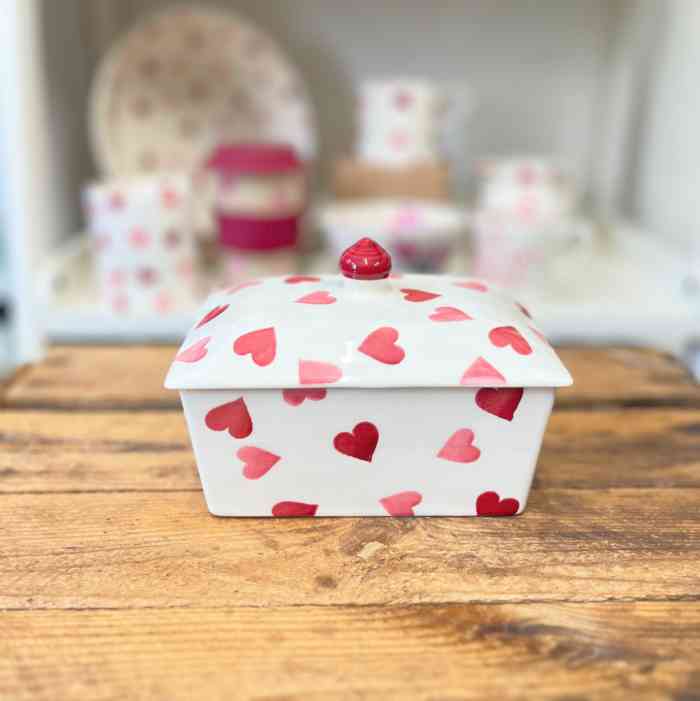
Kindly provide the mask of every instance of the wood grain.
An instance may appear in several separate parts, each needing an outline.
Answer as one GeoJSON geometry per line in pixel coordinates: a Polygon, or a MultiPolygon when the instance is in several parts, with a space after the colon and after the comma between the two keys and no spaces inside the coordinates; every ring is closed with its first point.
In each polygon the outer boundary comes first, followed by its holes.
{"type": "Polygon", "coordinates": [[[166,606],[208,606],[319,604],[361,604],[435,602],[587,601],[630,599],[682,599],[700,596],[700,489],[545,490],[534,493],[524,516],[508,519],[448,518],[388,519],[377,518],[305,519],[222,519],[209,516],[200,493],[144,493],[9,495],[2,496],[2,531],[11,526],[12,537],[3,542],[0,564],[0,608],[136,608],[166,606]]]}
{"type": "MultiPolygon", "coordinates": [[[[7,391],[5,402],[11,407],[117,409],[179,409],[178,393],[162,389],[163,380],[176,349],[170,346],[102,347],[59,346],[51,349],[44,361],[21,374],[7,391]]],[[[572,373],[575,383],[572,387],[562,389],[558,394],[558,408],[612,404],[616,406],[638,406],[655,405],[700,407],[700,389],[681,366],[669,356],[649,349],[619,349],[565,348],[560,351],[562,359],[572,373]]]]}
{"type": "MultiPolygon", "coordinates": [[[[135,414],[121,411],[80,412],[33,410],[5,410],[0,421],[0,493],[91,491],[199,490],[200,486],[183,416],[180,412],[144,410],[135,414]]],[[[548,425],[534,488],[563,487],[571,488],[660,487],[700,486],[700,410],[624,409],[600,412],[584,411],[555,412],[548,425]]]]}
{"type": "Polygon", "coordinates": [[[613,603],[570,605],[431,605],[372,607],[308,607],[119,611],[48,611],[4,613],[0,621],[0,696],[4,699],[131,699],[136,698],[280,701],[295,699],[501,699],[569,701],[576,699],[691,701],[700,694],[700,603],[613,603]]]}

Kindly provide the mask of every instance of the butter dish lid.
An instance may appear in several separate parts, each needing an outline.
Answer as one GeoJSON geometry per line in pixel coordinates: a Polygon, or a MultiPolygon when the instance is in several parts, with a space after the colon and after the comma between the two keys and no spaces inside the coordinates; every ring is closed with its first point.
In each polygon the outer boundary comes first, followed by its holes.
{"type": "Polygon", "coordinates": [[[475,279],[437,275],[390,275],[391,259],[381,246],[365,238],[342,255],[340,275],[295,275],[250,281],[210,295],[195,326],[188,333],[169,370],[165,384],[170,390],[323,387],[356,388],[422,387],[553,387],[571,385],[571,376],[523,306],[502,291],[475,279]]]}

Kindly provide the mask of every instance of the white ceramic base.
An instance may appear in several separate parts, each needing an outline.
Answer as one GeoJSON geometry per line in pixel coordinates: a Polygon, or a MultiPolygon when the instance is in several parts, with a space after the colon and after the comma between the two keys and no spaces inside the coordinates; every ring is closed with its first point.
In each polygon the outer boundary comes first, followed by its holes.
{"type": "MultiPolygon", "coordinates": [[[[328,389],[324,399],[306,399],[296,406],[285,401],[281,390],[194,390],[180,392],[207,504],[212,514],[223,516],[271,516],[276,503],[300,503],[317,516],[441,515],[465,516],[477,514],[477,500],[483,493],[498,493],[502,510],[520,513],[525,507],[545,426],[555,397],[552,388],[526,388],[511,421],[488,412],[476,405],[477,388],[408,388],[404,389],[328,389]],[[344,454],[334,448],[334,438],[365,421],[375,425],[380,436],[370,462],[344,454]],[[242,397],[253,424],[249,436],[235,439],[224,426],[221,413],[214,422],[219,430],[208,428],[206,418],[209,411],[242,397]],[[478,457],[468,462],[460,462],[437,456],[450,438],[463,428],[471,430],[478,457]],[[254,447],[280,458],[266,473],[253,480],[243,475],[245,460],[254,447]]],[[[468,435],[463,432],[454,440],[457,456],[471,460],[476,453],[466,447],[468,435]]],[[[487,496],[481,502],[482,508],[499,502],[487,496]]],[[[234,432],[241,433],[240,422],[233,421],[234,432]]]]}

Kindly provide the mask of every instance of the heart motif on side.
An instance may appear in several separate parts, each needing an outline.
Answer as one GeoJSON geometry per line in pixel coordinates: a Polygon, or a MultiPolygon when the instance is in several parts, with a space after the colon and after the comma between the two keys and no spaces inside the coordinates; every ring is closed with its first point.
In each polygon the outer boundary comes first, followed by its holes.
{"type": "Polygon", "coordinates": [[[335,303],[338,300],[326,291],[317,291],[303,296],[296,300],[297,303],[319,305],[326,305],[335,303]]]}
{"type": "Polygon", "coordinates": [[[226,290],[226,294],[230,295],[244,289],[262,284],[261,281],[252,280],[246,282],[240,283],[231,287],[226,290]]]}
{"type": "Polygon", "coordinates": [[[368,462],[372,462],[371,461],[379,440],[379,433],[375,425],[369,422],[360,422],[353,428],[352,433],[346,432],[340,433],[335,436],[333,444],[336,450],[345,455],[368,462]]]}
{"type": "Polygon", "coordinates": [[[440,450],[437,455],[438,457],[449,461],[463,463],[468,463],[476,461],[481,455],[480,449],[473,444],[475,438],[473,430],[464,428],[456,431],[448,440],[440,450]]]}
{"type": "Polygon", "coordinates": [[[454,283],[454,285],[461,288],[468,289],[480,292],[488,292],[488,286],[483,283],[475,281],[468,281],[466,282],[462,282],[454,283]]]}
{"type": "Polygon", "coordinates": [[[331,384],[339,381],[342,377],[342,370],[333,364],[324,362],[308,360],[300,360],[298,368],[300,384],[331,384]]]}
{"type": "Polygon", "coordinates": [[[429,317],[430,319],[437,322],[456,322],[470,320],[473,318],[458,308],[446,306],[439,306],[429,317]]]}
{"type": "Polygon", "coordinates": [[[315,276],[298,275],[285,278],[284,282],[287,284],[297,284],[307,282],[320,282],[320,278],[315,276]]]}
{"type": "Polygon", "coordinates": [[[276,338],[273,326],[244,334],[236,339],[233,346],[234,352],[238,355],[245,355],[250,354],[253,361],[256,365],[263,367],[269,365],[274,360],[276,353],[276,338]]]}
{"type": "Polygon", "coordinates": [[[500,385],[506,383],[506,378],[495,368],[482,357],[479,357],[466,369],[459,383],[465,386],[487,386],[500,385]]]}
{"type": "Polygon", "coordinates": [[[532,349],[530,345],[524,337],[519,332],[514,326],[504,326],[492,329],[489,333],[489,339],[494,346],[501,347],[505,347],[509,346],[517,353],[521,355],[528,355],[532,353],[532,349]]]}
{"type": "Polygon", "coordinates": [[[521,401],[524,392],[523,388],[483,388],[477,391],[475,399],[477,406],[488,413],[511,422],[521,401]]]}
{"type": "Polygon", "coordinates": [[[422,500],[422,495],[415,491],[404,491],[378,500],[387,513],[392,516],[399,517],[414,516],[413,507],[417,506],[422,500]]]}
{"type": "Polygon", "coordinates": [[[478,516],[512,516],[517,513],[520,505],[518,500],[513,498],[500,499],[498,493],[493,491],[490,491],[480,494],[476,501],[476,510],[478,516]]]}
{"type": "Polygon", "coordinates": [[[435,299],[441,296],[440,294],[409,288],[403,288],[400,290],[404,295],[404,300],[411,302],[423,302],[435,299]]]}
{"type": "Polygon", "coordinates": [[[282,501],[275,504],[272,508],[272,515],[276,517],[310,517],[315,516],[318,506],[317,504],[310,504],[301,502],[289,501],[282,501]]]}
{"type": "Polygon", "coordinates": [[[199,322],[195,328],[199,328],[207,323],[217,317],[228,309],[229,305],[228,304],[224,305],[220,305],[210,310],[199,322]]]}
{"type": "Polygon", "coordinates": [[[358,348],[360,352],[382,363],[393,365],[400,363],[405,358],[405,353],[404,349],[396,344],[400,333],[395,329],[391,327],[380,327],[367,336],[358,348]]]}
{"type": "Polygon", "coordinates": [[[308,399],[312,401],[319,401],[325,399],[328,390],[322,389],[285,389],[283,392],[283,398],[285,402],[293,406],[298,406],[308,399]]]}
{"type": "Polygon", "coordinates": [[[280,460],[279,456],[259,448],[252,446],[246,446],[239,449],[236,454],[238,458],[244,463],[243,476],[253,480],[261,478],[280,460]]]}
{"type": "Polygon", "coordinates": [[[210,341],[212,337],[205,337],[196,342],[176,355],[175,361],[190,363],[197,362],[202,359],[208,354],[207,345],[210,341]]]}
{"type": "Polygon", "coordinates": [[[250,435],[253,429],[253,424],[244,399],[241,397],[233,401],[221,405],[210,410],[205,417],[205,425],[210,429],[216,431],[222,431],[227,430],[232,437],[237,438],[244,438],[250,435]]]}

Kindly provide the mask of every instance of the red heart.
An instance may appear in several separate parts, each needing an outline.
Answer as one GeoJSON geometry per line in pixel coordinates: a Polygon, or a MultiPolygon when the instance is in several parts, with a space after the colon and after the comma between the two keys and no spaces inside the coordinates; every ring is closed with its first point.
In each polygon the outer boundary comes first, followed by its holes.
{"type": "Polygon", "coordinates": [[[417,506],[422,500],[422,495],[415,491],[405,491],[380,499],[380,503],[383,507],[390,515],[399,517],[404,516],[414,516],[413,507],[417,506]]]}
{"type": "Polygon", "coordinates": [[[373,454],[377,446],[379,435],[378,431],[375,425],[369,422],[360,422],[353,428],[352,433],[346,432],[337,434],[334,439],[334,446],[337,451],[341,453],[364,461],[371,462],[373,454]]]}
{"type": "Polygon", "coordinates": [[[285,278],[284,282],[288,284],[297,284],[305,282],[320,282],[320,278],[313,276],[297,275],[285,278]]]}
{"type": "Polygon", "coordinates": [[[243,475],[249,479],[258,479],[265,475],[281,458],[274,454],[259,448],[251,446],[246,446],[239,449],[236,454],[239,459],[244,462],[243,475]]]}
{"type": "Polygon", "coordinates": [[[255,364],[262,367],[269,365],[274,360],[276,353],[276,338],[273,326],[244,334],[234,341],[233,349],[236,354],[241,355],[251,354],[252,359],[255,364]]]}
{"type": "Polygon", "coordinates": [[[226,294],[232,294],[246,288],[262,284],[261,281],[252,280],[247,282],[240,283],[231,287],[226,290],[226,294]]]}
{"type": "Polygon", "coordinates": [[[296,303],[325,305],[334,303],[338,300],[326,291],[317,291],[303,296],[296,300],[296,303]]]}
{"type": "Polygon", "coordinates": [[[199,328],[215,318],[227,310],[229,306],[228,304],[224,305],[220,305],[210,310],[199,322],[195,328],[199,328]]]}
{"type": "Polygon", "coordinates": [[[300,384],[330,384],[339,381],[342,377],[342,370],[333,364],[318,361],[306,360],[299,360],[299,380],[300,384]]]}
{"type": "Polygon", "coordinates": [[[181,362],[193,363],[199,361],[207,355],[207,345],[210,341],[212,337],[205,337],[196,342],[176,355],[175,360],[181,362]]]}
{"type": "Polygon", "coordinates": [[[532,353],[532,349],[528,342],[519,332],[514,326],[505,326],[492,329],[489,334],[489,338],[492,344],[498,347],[503,347],[510,346],[517,353],[521,355],[528,355],[532,353]]]}
{"type": "Polygon", "coordinates": [[[405,358],[405,353],[404,349],[396,344],[399,334],[397,330],[391,327],[380,327],[368,335],[357,349],[362,353],[382,363],[393,365],[400,363],[405,358]]]}
{"type": "Polygon", "coordinates": [[[446,306],[440,306],[442,307],[437,307],[434,313],[430,315],[430,319],[437,322],[449,322],[470,320],[473,318],[457,308],[446,306]]]}
{"type": "Polygon", "coordinates": [[[521,401],[524,390],[521,388],[481,388],[476,394],[475,400],[477,405],[486,412],[511,422],[521,401]]]}
{"type": "Polygon", "coordinates": [[[504,376],[482,357],[479,357],[466,369],[460,381],[460,385],[471,386],[491,386],[504,384],[507,380],[504,376]]]}
{"type": "Polygon", "coordinates": [[[289,501],[282,501],[275,504],[272,508],[272,515],[276,517],[311,517],[315,515],[318,508],[318,504],[310,504],[301,502],[289,501]]]}
{"type": "Polygon", "coordinates": [[[480,449],[473,444],[475,436],[472,430],[464,428],[456,431],[448,440],[440,450],[437,455],[441,458],[453,462],[468,463],[476,461],[481,455],[480,449]]]}
{"type": "Polygon", "coordinates": [[[400,290],[404,295],[404,300],[411,302],[422,302],[437,298],[442,295],[420,290],[408,288],[404,288],[400,290]]]}
{"type": "Polygon", "coordinates": [[[518,500],[513,498],[508,498],[501,500],[497,492],[491,491],[480,494],[476,501],[476,510],[478,516],[511,516],[517,513],[520,505],[518,500]]]}
{"type": "Polygon", "coordinates": [[[221,405],[210,410],[205,417],[205,423],[208,428],[215,431],[220,431],[227,430],[231,436],[239,439],[249,436],[252,432],[253,428],[253,424],[244,400],[242,397],[231,402],[221,405]]]}
{"type": "Polygon", "coordinates": [[[318,401],[323,400],[326,396],[328,390],[322,389],[285,389],[283,392],[284,401],[293,406],[297,406],[303,403],[307,399],[314,401],[318,401]]]}
{"type": "Polygon", "coordinates": [[[455,286],[476,291],[483,292],[488,292],[488,287],[484,283],[473,281],[454,283],[455,286]]]}

